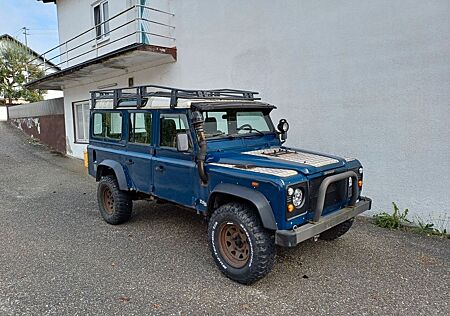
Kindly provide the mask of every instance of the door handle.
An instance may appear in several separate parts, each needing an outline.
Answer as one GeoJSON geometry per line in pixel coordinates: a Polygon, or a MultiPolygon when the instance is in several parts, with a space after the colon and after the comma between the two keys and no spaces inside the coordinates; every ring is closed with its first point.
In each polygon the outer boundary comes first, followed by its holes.
{"type": "Polygon", "coordinates": [[[128,159],[128,161],[127,159],[125,163],[128,165],[130,165],[134,164],[134,161],[130,159],[128,159]]]}
{"type": "Polygon", "coordinates": [[[157,166],[156,165],[155,170],[160,172],[164,171],[164,167],[162,166],[157,166]]]}

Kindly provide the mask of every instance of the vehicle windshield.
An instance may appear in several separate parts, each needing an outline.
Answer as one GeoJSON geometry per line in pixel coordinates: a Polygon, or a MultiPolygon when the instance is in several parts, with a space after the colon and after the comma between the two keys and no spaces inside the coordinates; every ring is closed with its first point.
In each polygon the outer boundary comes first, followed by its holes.
{"type": "Polygon", "coordinates": [[[205,120],[204,125],[205,135],[207,139],[221,138],[226,137],[238,137],[254,135],[263,135],[274,132],[274,128],[268,112],[259,110],[250,110],[246,109],[240,110],[233,109],[231,110],[205,111],[203,114],[205,120]]]}

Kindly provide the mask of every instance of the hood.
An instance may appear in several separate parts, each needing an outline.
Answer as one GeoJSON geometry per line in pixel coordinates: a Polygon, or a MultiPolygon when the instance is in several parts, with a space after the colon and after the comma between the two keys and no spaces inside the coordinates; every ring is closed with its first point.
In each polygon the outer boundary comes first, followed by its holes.
{"type": "Polygon", "coordinates": [[[263,149],[247,151],[210,152],[207,157],[206,162],[216,165],[222,165],[242,169],[262,168],[269,169],[280,169],[293,170],[304,175],[308,175],[333,169],[344,167],[346,163],[345,159],[333,156],[316,153],[298,149],[279,147],[272,147],[263,149]]]}

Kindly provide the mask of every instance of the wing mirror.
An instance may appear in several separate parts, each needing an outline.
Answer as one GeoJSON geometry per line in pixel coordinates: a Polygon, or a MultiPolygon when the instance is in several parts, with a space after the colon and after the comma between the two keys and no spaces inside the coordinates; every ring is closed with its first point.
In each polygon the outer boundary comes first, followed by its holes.
{"type": "Polygon", "coordinates": [[[283,144],[287,139],[287,133],[289,129],[289,125],[286,119],[280,119],[279,124],[278,122],[277,129],[278,129],[280,133],[280,137],[283,144]]]}
{"type": "Polygon", "coordinates": [[[180,152],[185,152],[189,150],[189,138],[187,133],[179,133],[178,135],[177,133],[176,140],[177,150],[180,152]]]}

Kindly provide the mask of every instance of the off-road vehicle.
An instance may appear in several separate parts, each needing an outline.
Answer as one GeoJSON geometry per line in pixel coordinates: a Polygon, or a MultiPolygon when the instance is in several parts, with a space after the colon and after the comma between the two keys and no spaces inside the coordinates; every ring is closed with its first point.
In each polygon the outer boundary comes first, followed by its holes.
{"type": "Polygon", "coordinates": [[[219,269],[228,277],[240,283],[249,284],[265,276],[274,264],[276,245],[292,247],[303,241],[313,238],[333,240],[346,233],[352,225],[354,217],[371,208],[371,200],[360,195],[363,183],[363,168],[358,160],[339,157],[283,146],[290,125],[282,118],[275,129],[269,114],[276,106],[259,101],[256,92],[230,89],[208,90],[186,90],[153,85],[91,92],[90,140],[88,148],[89,173],[98,181],[98,203],[101,215],[109,224],[120,224],[128,220],[132,213],[133,199],[151,199],[174,203],[196,211],[208,220],[208,237],[210,250],[219,269]]]}

